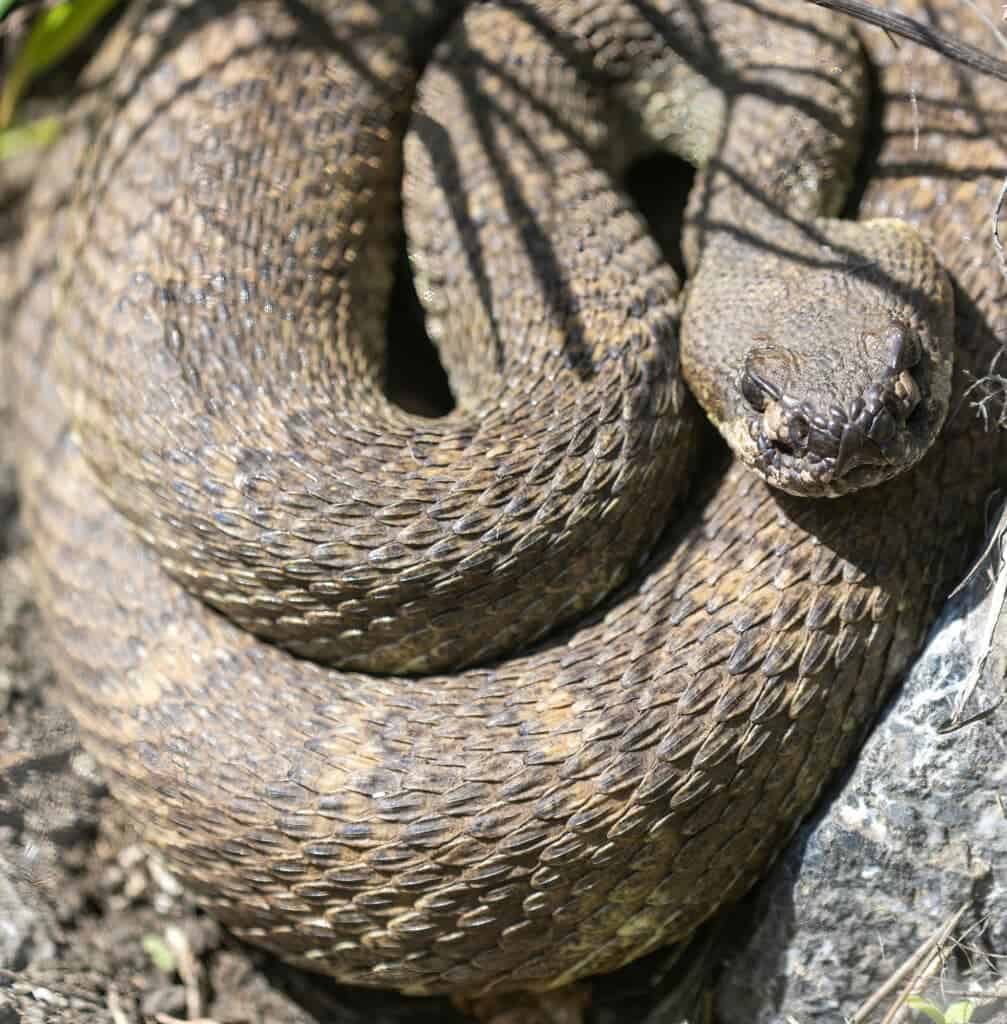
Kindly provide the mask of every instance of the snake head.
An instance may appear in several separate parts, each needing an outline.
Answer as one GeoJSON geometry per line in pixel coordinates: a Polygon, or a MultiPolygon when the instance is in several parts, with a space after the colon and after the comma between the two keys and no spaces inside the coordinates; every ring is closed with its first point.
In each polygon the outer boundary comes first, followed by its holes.
{"type": "Polygon", "coordinates": [[[748,351],[738,386],[750,410],[746,426],[754,447],[753,466],[774,485],[804,494],[840,493],[876,483],[915,460],[918,449],[928,444],[925,409],[921,408],[922,390],[916,376],[922,359],[922,344],[915,330],[904,322],[892,319],[881,334],[866,330],[859,340],[862,366],[874,365],[873,378],[843,402],[800,379],[800,360],[789,350],[758,342],[748,351]]]}
{"type": "Polygon", "coordinates": [[[878,221],[862,224],[835,222],[848,250],[860,245],[867,250],[862,260],[791,259],[788,266],[772,267],[772,257],[761,254],[762,286],[748,285],[740,298],[737,279],[716,280],[712,274],[690,296],[683,332],[683,363],[693,391],[735,452],[771,485],[793,494],[812,497],[835,497],[878,484],[911,467],[926,452],[941,427],[948,408],[953,357],[953,309],[950,285],[932,253],[915,231],[900,222],[878,221]],[[694,301],[706,318],[701,333],[694,301]],[[730,298],[713,298],[717,292],[732,292],[730,298]]]}

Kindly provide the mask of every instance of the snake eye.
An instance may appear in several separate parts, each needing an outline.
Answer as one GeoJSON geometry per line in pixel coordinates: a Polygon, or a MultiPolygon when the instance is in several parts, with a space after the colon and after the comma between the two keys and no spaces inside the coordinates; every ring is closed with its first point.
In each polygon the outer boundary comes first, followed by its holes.
{"type": "Polygon", "coordinates": [[[766,392],[758,383],[752,375],[745,371],[741,378],[741,390],[743,396],[751,408],[760,413],[765,411],[769,397],[766,392]]]}
{"type": "Polygon", "coordinates": [[[889,367],[894,373],[898,373],[917,364],[921,357],[921,349],[918,336],[905,324],[893,322],[884,335],[884,341],[889,354],[889,367]]]}
{"type": "Polygon", "coordinates": [[[781,394],[780,390],[769,382],[755,367],[755,360],[751,351],[746,358],[745,366],[741,376],[740,384],[742,395],[751,408],[760,413],[765,411],[769,400],[779,401],[781,394]]]}
{"type": "Polygon", "coordinates": [[[810,433],[810,428],[808,422],[803,415],[795,414],[790,420],[788,433],[789,439],[796,450],[804,450],[808,444],[810,433]]]}

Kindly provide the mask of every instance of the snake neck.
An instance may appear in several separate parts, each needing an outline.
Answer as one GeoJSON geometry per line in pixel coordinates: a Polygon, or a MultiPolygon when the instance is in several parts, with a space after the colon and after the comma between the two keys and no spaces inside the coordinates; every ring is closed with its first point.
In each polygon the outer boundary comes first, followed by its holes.
{"type": "Polygon", "coordinates": [[[821,34],[814,64],[799,50],[750,51],[738,67],[708,78],[689,67],[679,73],[679,93],[694,98],[698,115],[691,120],[667,113],[655,103],[643,105],[644,115],[656,114],[644,131],[656,140],[662,133],[701,168],[687,208],[681,248],[689,278],[681,338],[683,367],[690,387],[733,451],[771,485],[804,497],[836,497],[883,482],[914,465],[930,447],[944,421],[949,403],[954,335],[950,286],[935,256],[917,232],[893,221],[854,223],[837,219],[860,151],[868,89],[858,46],[821,34]],[[821,75],[820,67],[830,68],[829,86],[799,98],[801,83],[821,75]]]}

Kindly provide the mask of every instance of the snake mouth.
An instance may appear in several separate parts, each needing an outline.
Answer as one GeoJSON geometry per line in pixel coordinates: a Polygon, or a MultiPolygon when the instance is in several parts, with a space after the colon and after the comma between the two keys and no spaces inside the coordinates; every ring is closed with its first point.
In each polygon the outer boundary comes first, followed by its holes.
{"type": "Polygon", "coordinates": [[[762,401],[760,413],[749,418],[749,436],[754,443],[753,466],[773,485],[790,492],[810,496],[834,496],[881,482],[910,465],[925,443],[920,435],[926,434],[921,389],[910,370],[902,368],[880,384],[874,384],[845,406],[832,405],[824,413],[803,402],[782,395],[762,401]]]}
{"type": "Polygon", "coordinates": [[[929,444],[930,426],[921,386],[917,378],[923,350],[918,336],[904,324],[893,322],[881,342],[887,346],[887,358],[878,378],[845,404],[800,398],[786,393],[766,372],[766,349],[749,352],[739,386],[747,406],[748,452],[753,466],[769,483],[791,493],[809,496],[836,496],[884,481],[913,464],[929,444]]]}

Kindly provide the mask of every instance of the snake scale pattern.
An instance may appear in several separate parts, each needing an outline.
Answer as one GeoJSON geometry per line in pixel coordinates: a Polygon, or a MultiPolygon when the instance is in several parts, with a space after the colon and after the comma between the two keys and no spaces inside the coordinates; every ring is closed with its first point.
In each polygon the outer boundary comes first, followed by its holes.
{"type": "MultiPolygon", "coordinates": [[[[140,5],[92,147],[59,156],[86,184],[68,212],[40,180],[9,321],[24,515],[35,544],[38,591],[67,698],[115,793],[204,903],[240,936],[347,982],[425,993],[544,988],[613,968],[689,931],[752,885],[856,745],[978,544],[988,496],[1007,471],[1003,434],[977,419],[968,389],[1001,349],[1005,284],[986,238],[1006,159],[996,141],[1005,114],[998,88],[924,52],[866,33],[884,118],[858,215],[909,220],[930,242],[954,280],[956,356],[946,426],[919,464],[895,478],[835,499],[787,495],[707,444],[678,375],[679,285],[612,179],[643,137],[658,137],[702,165],[684,243],[690,270],[720,243],[762,253],[755,272],[727,263],[749,332],[782,301],[767,275],[789,259],[826,268],[802,293],[818,305],[850,267],[805,226],[840,203],[863,106],[859,46],[845,23],[808,4],[591,0],[551,5],[234,2],[140,5]],[[412,417],[383,398],[383,319],[398,219],[401,134],[407,123],[405,213],[418,289],[458,402],[442,420],[412,417]],[[633,76],[632,60],[669,70],[670,92],[633,76]],[[779,174],[779,140],[808,158],[779,174]],[[679,484],[698,460],[705,468],[688,498],[679,484]],[[342,524],[335,538],[319,525],[331,513],[342,524]]],[[[985,30],[946,1],[902,5],[982,46],[985,30]]],[[[827,351],[802,367],[819,392],[843,359],[827,351]]],[[[701,299],[686,319],[724,313],[690,284],[701,299]]]]}

